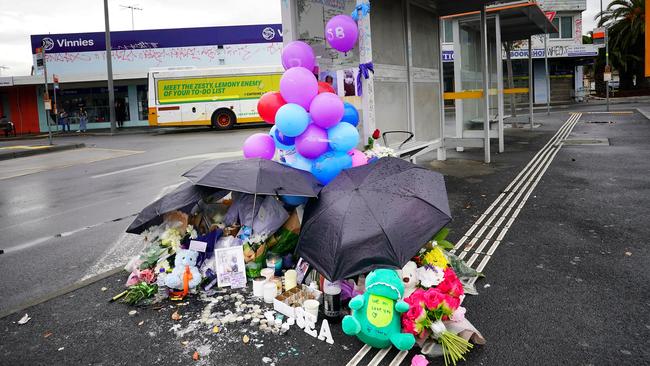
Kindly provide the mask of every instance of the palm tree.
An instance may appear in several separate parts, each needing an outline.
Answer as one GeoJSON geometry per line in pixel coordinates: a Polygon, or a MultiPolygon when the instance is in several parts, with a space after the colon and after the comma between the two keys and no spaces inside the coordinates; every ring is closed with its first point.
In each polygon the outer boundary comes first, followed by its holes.
{"type": "Polygon", "coordinates": [[[619,70],[621,81],[621,88],[628,89],[632,87],[632,81],[635,74],[639,81],[643,80],[644,34],[645,36],[645,0],[613,0],[603,12],[595,15],[599,26],[604,26],[608,28],[609,42],[609,51],[612,65],[619,70]]]}

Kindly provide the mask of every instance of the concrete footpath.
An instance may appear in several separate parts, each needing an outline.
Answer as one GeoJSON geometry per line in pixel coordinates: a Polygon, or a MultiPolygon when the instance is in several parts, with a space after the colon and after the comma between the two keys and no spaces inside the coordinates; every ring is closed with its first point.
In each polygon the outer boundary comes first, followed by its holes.
{"type": "MultiPolygon", "coordinates": [[[[544,172],[537,170],[539,181],[523,202],[483,271],[487,277],[476,282],[479,295],[466,298],[467,316],[489,342],[471,351],[465,364],[478,365],[542,364],[547,365],[648,364],[650,359],[647,341],[650,337],[650,287],[647,210],[650,205],[650,122],[636,112],[620,114],[582,114],[578,119],[565,112],[554,112],[550,117],[538,116],[539,129],[508,129],[506,133],[506,153],[493,155],[493,164],[482,164],[482,151],[450,152],[448,161],[422,163],[445,174],[453,218],[451,239],[458,242],[535,156],[563,128],[568,134],[547,147],[553,157],[544,172]]],[[[338,325],[331,325],[335,344],[329,345],[309,336],[294,326],[284,335],[266,334],[246,321],[222,325],[217,333],[200,319],[211,313],[233,311],[237,298],[223,299],[213,304],[207,299],[192,298],[182,303],[167,303],[151,308],[138,308],[136,315],[128,315],[132,308],[120,303],[108,303],[110,298],[123,290],[127,274],[121,272],[0,319],[0,358],[3,364],[112,364],[327,365],[388,365],[399,356],[395,348],[384,354],[376,350],[360,355],[362,345],[357,339],[343,335],[338,325]],[[21,326],[17,321],[27,313],[31,319],[21,326]],[[178,322],[170,317],[176,311],[183,316],[178,322]],[[191,358],[195,351],[201,356],[197,362],[191,358]],[[359,354],[357,362],[347,363],[359,354]]],[[[244,291],[244,303],[265,307],[244,291]]],[[[402,364],[409,365],[413,350],[404,359],[402,364]]],[[[442,358],[432,360],[432,365],[444,365],[442,358]]],[[[473,252],[480,256],[485,255],[486,250],[473,252]]]]}
{"type": "Polygon", "coordinates": [[[41,144],[18,145],[0,146],[0,160],[5,160],[30,156],[50,153],[76,149],[85,147],[85,143],[64,143],[55,145],[41,144]]]}

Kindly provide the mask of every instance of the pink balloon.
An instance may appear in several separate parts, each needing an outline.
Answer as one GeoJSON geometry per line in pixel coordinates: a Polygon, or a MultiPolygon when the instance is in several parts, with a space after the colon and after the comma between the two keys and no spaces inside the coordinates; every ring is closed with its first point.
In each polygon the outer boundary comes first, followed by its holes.
{"type": "Polygon", "coordinates": [[[368,162],[367,156],[364,153],[357,149],[353,149],[348,152],[348,153],[352,158],[352,167],[363,166],[361,165],[366,165],[368,162]]]}
{"type": "Polygon", "coordinates": [[[341,52],[347,52],[354,48],[358,37],[358,27],[356,22],[349,15],[337,15],[329,20],[325,29],[325,35],[329,44],[335,49],[341,52]]]}
{"type": "Polygon", "coordinates": [[[314,124],[310,124],[305,131],[295,139],[295,144],[297,152],[302,156],[308,159],[315,159],[327,151],[329,147],[328,135],[326,130],[314,124]]]}
{"type": "Polygon", "coordinates": [[[327,129],[337,124],[343,116],[344,112],[344,105],[340,98],[335,94],[326,92],[317,95],[312,101],[310,107],[310,114],[314,123],[323,128],[327,129]]]}
{"type": "Polygon", "coordinates": [[[283,75],[280,81],[280,92],[285,101],[289,103],[294,103],[299,105],[308,110],[312,100],[318,93],[318,84],[316,79],[312,72],[303,67],[293,67],[286,71],[283,75]]]}
{"type": "Polygon", "coordinates": [[[284,47],[281,55],[283,67],[287,70],[294,67],[303,67],[309,70],[313,70],[315,66],[316,62],[314,51],[307,43],[300,41],[292,41],[284,47]]]}
{"type": "Polygon", "coordinates": [[[273,138],[267,134],[261,133],[257,133],[248,137],[245,141],[243,147],[244,157],[248,159],[253,158],[262,158],[267,160],[271,160],[275,153],[275,144],[273,138]]]}

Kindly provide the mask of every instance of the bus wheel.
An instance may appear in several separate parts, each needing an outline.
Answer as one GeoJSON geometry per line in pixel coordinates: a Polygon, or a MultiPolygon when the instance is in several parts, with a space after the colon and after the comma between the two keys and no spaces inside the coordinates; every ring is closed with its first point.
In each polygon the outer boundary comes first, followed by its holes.
{"type": "Polygon", "coordinates": [[[236,121],[236,116],[231,110],[227,109],[221,109],[214,112],[211,119],[212,128],[213,127],[219,130],[224,130],[232,128],[236,121]]]}

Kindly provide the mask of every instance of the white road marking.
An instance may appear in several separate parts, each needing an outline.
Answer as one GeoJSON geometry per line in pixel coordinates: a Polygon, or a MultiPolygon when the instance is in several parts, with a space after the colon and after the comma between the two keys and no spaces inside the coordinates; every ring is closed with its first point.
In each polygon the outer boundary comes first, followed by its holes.
{"type": "Polygon", "coordinates": [[[346,365],[347,366],[355,366],[359,363],[372,347],[366,344],[364,344],[364,345],[357,353],[346,365]]]}
{"type": "Polygon", "coordinates": [[[380,364],[380,363],[392,348],[392,345],[388,347],[380,350],[373,358],[368,365],[369,366],[376,366],[380,364]]]}
{"type": "Polygon", "coordinates": [[[391,366],[397,366],[401,364],[401,363],[408,354],[408,351],[400,351],[394,358],[392,362],[388,365],[391,366]]]}
{"type": "Polygon", "coordinates": [[[230,151],[232,152],[211,153],[194,155],[161,161],[158,162],[145,164],[129,168],[123,169],[101,174],[90,176],[94,179],[101,178],[113,175],[127,173],[133,171],[157,166],[180,161],[191,160],[203,160],[216,159],[231,158],[243,156],[242,151],[230,151]]]}
{"type": "Polygon", "coordinates": [[[477,271],[483,271],[485,267],[494,254],[497,248],[509,230],[539,182],[563,145],[563,141],[570,133],[581,117],[581,114],[573,114],[558,131],[506,188],[507,195],[501,194],[497,198],[479,218],[475,224],[463,236],[461,240],[465,244],[469,238],[469,243],[464,245],[456,245],[452,252],[462,251],[458,256],[463,259],[469,255],[468,265],[472,267],[476,266],[477,271]],[[495,218],[498,218],[497,222],[483,238],[483,234],[495,218]],[[482,239],[481,244],[474,249],[475,242],[482,239]],[[516,207],[511,216],[507,216],[513,207],[516,207]],[[485,223],[479,224],[487,217],[490,212],[491,214],[485,223]],[[492,239],[495,234],[500,229],[496,239],[492,239]],[[480,226],[479,230],[473,236],[473,232],[480,226]],[[507,219],[506,223],[503,227],[499,226],[507,219]],[[502,213],[504,207],[509,207],[502,213]],[[476,264],[481,255],[481,260],[476,264]]]}

